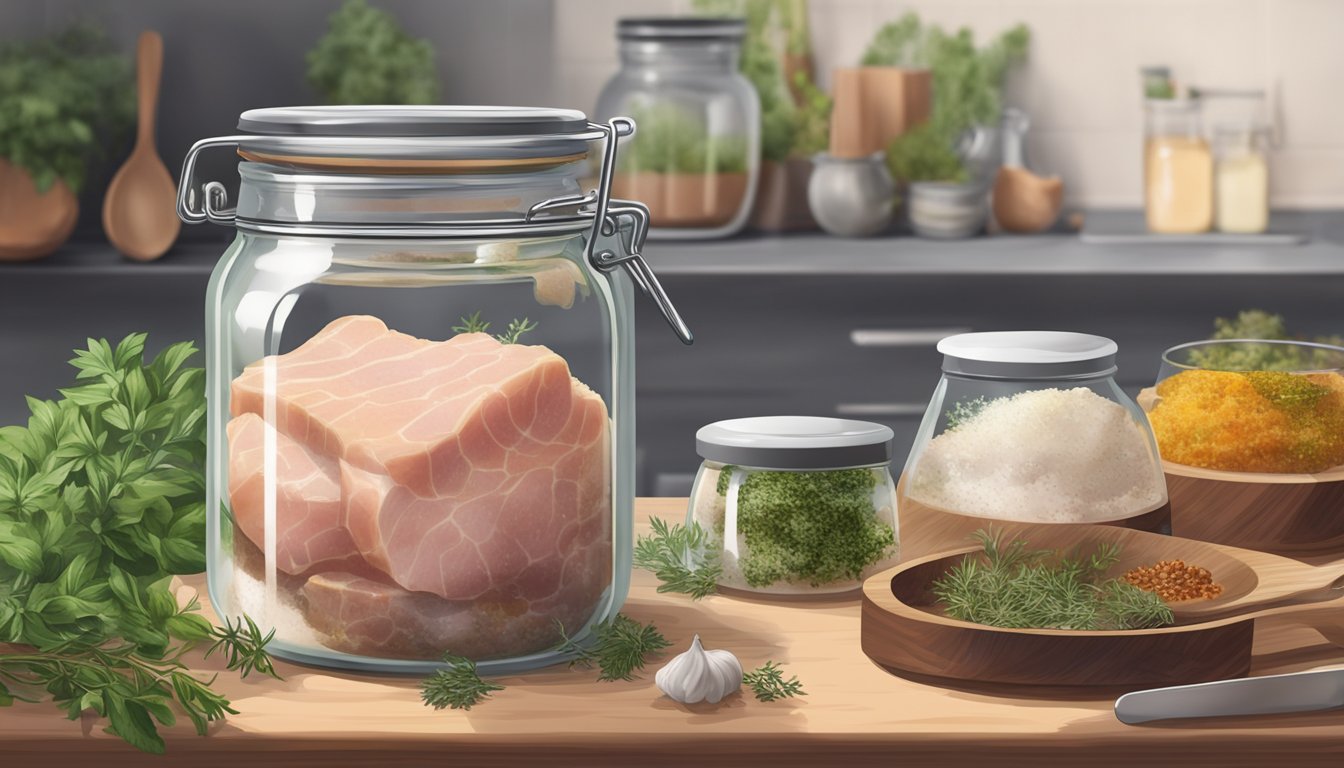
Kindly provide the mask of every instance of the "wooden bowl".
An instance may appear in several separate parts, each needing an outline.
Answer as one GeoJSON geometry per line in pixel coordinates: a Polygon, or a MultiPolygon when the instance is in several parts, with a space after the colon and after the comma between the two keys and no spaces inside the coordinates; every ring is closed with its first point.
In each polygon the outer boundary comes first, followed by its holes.
{"type": "Polygon", "coordinates": [[[966,547],[978,530],[990,528],[1007,536],[1037,541],[1043,536],[1053,536],[1055,532],[1085,532],[1097,525],[1168,534],[1171,530],[1171,510],[1169,504],[1164,504],[1145,513],[1129,518],[1097,524],[1074,524],[1019,522],[969,516],[926,505],[912,499],[904,492],[906,479],[903,474],[897,485],[898,535],[901,560],[906,561],[966,547]]]}
{"type": "MultiPolygon", "coordinates": [[[[861,642],[864,653],[889,671],[965,681],[1030,686],[1154,687],[1210,681],[1247,675],[1250,667],[1255,618],[1289,616],[1322,631],[1332,642],[1344,642],[1344,600],[1327,588],[1283,602],[1281,594],[1271,588],[1267,604],[1246,601],[1262,582],[1261,574],[1289,568],[1310,568],[1277,556],[1133,530],[1098,526],[1058,526],[1029,540],[1031,546],[1063,550],[1110,541],[1122,544],[1121,559],[1113,573],[1165,559],[1180,559],[1209,569],[1226,589],[1221,601],[1242,603],[1246,610],[1231,616],[1154,629],[1115,631],[1076,631],[996,628],[952,619],[940,614],[929,586],[968,553],[981,551],[977,545],[920,558],[871,577],[864,584],[861,619],[861,642]]],[[[1281,584],[1284,580],[1265,578],[1266,583],[1281,584]]]]}
{"type": "MultiPolygon", "coordinates": [[[[1344,466],[1314,474],[1283,474],[1237,472],[1199,468],[1163,460],[1171,508],[1171,530],[1176,536],[1292,556],[1344,554],[1344,466]]],[[[1152,387],[1141,391],[1138,401],[1146,413],[1155,405],[1157,398],[1152,387]]]]}

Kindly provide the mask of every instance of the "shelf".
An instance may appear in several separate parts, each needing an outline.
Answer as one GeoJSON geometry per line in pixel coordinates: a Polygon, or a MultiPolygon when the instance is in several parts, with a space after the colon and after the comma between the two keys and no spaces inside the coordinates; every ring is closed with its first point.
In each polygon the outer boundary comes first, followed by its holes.
{"type": "MultiPolygon", "coordinates": [[[[1298,245],[1257,245],[1158,243],[1147,245],[1101,245],[1084,243],[1077,234],[1005,235],[954,241],[934,241],[904,235],[852,240],[816,233],[766,237],[752,236],[705,242],[651,241],[645,247],[646,256],[660,276],[829,276],[941,275],[954,276],[1049,275],[1063,276],[1144,275],[1344,275],[1344,212],[1283,212],[1276,215],[1274,224],[1309,234],[1306,242],[1298,245]]],[[[138,275],[208,275],[227,245],[227,233],[220,230],[221,239],[181,243],[159,261],[144,264],[125,259],[102,241],[72,242],[42,261],[0,265],[0,277],[17,274],[138,275]]],[[[1134,216],[1133,212],[1096,211],[1089,216],[1134,216]]]]}

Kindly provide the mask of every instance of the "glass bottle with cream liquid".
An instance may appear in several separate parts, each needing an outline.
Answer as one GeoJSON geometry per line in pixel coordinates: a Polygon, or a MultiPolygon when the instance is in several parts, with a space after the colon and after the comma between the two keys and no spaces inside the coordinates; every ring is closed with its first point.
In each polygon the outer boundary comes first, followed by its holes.
{"type": "Polygon", "coordinates": [[[1212,152],[1201,131],[1199,102],[1191,100],[1169,99],[1151,99],[1145,102],[1146,128],[1145,153],[1145,210],[1149,231],[1166,234],[1190,234],[1206,232],[1212,227],[1214,215],[1214,165],[1212,152]]]}

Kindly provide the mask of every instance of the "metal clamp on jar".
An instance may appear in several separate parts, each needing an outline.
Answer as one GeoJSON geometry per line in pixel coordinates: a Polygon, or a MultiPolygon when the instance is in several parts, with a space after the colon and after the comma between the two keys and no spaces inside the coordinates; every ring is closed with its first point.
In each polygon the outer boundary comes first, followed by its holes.
{"type": "Polygon", "coordinates": [[[643,204],[609,197],[619,137],[633,135],[634,121],[619,117],[601,125],[569,110],[486,107],[299,107],[248,111],[238,121],[243,134],[197,141],[185,159],[177,208],[184,222],[231,224],[238,233],[213,273],[207,297],[209,590],[220,615],[246,614],[277,631],[271,648],[278,656],[326,666],[412,672],[431,670],[445,653],[469,657],[493,675],[557,662],[560,631],[577,640],[620,609],[629,585],[634,485],[633,285],[651,297],[685,344],[693,337],[641,254],[649,217],[643,204]],[[198,187],[194,172],[201,151],[221,146],[237,147],[241,182],[235,207],[217,180],[198,187]],[[598,187],[584,190],[589,145],[604,141],[598,187]]]}

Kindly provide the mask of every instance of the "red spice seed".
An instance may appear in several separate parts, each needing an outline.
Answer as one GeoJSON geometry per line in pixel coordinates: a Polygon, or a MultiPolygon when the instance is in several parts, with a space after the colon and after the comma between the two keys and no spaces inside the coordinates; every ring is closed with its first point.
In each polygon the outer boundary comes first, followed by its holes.
{"type": "Polygon", "coordinates": [[[1214,599],[1223,593],[1223,587],[1213,581],[1212,573],[1207,569],[1187,564],[1180,560],[1164,560],[1151,566],[1137,567],[1123,575],[1126,582],[1143,590],[1155,593],[1165,602],[1175,602],[1194,599],[1214,599]]]}

